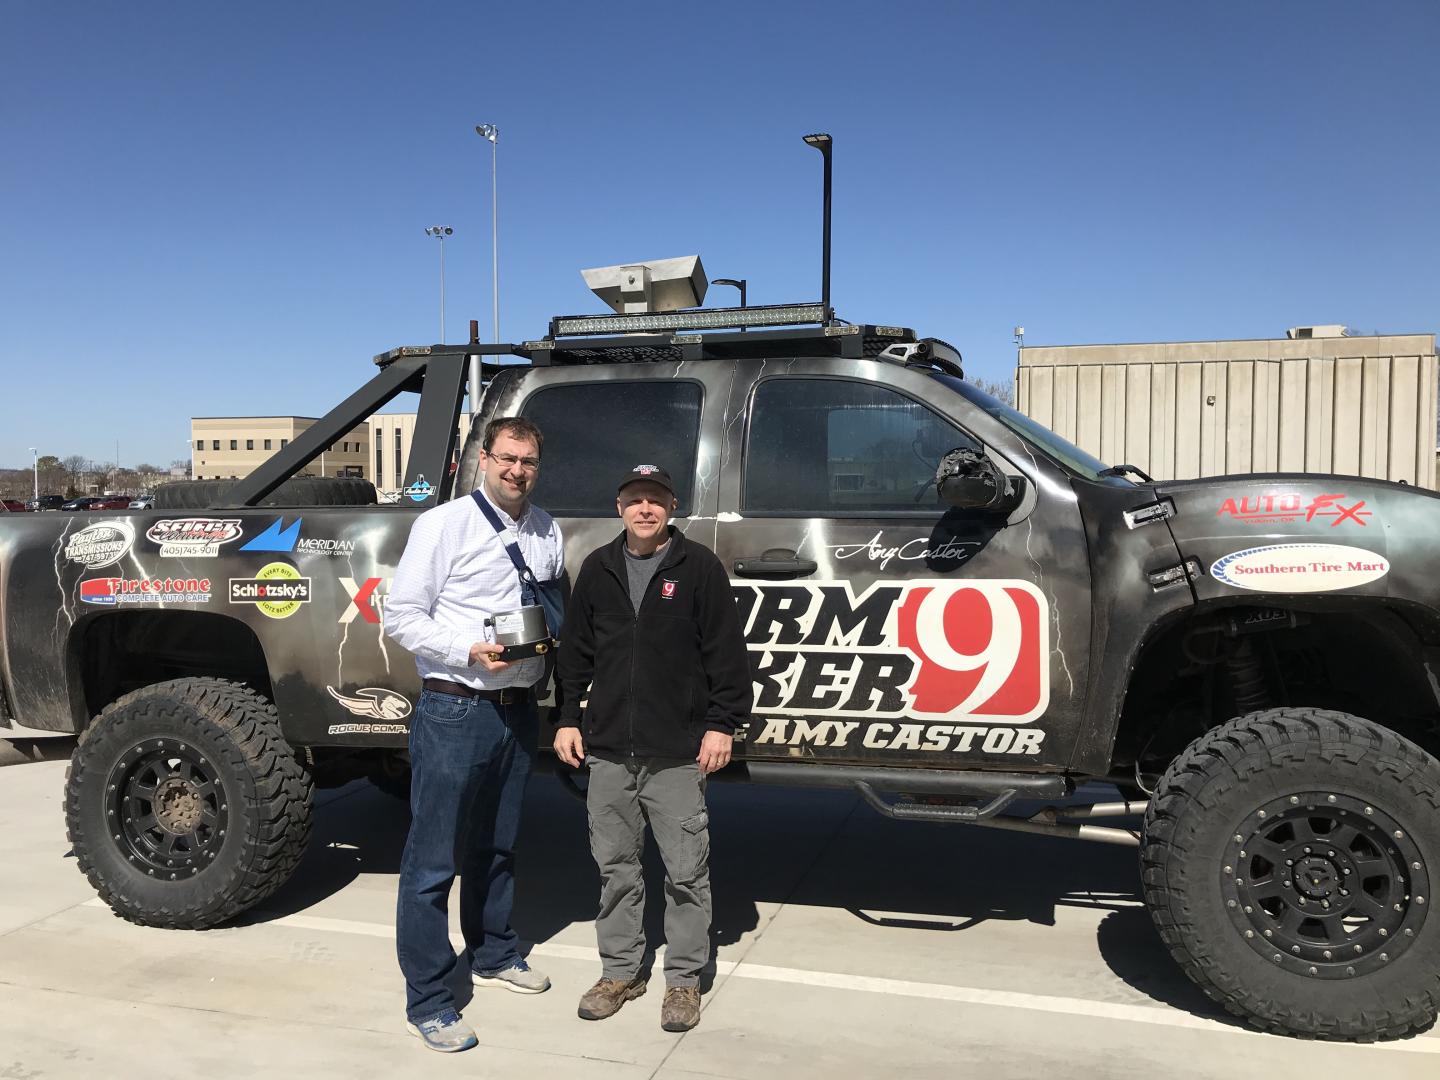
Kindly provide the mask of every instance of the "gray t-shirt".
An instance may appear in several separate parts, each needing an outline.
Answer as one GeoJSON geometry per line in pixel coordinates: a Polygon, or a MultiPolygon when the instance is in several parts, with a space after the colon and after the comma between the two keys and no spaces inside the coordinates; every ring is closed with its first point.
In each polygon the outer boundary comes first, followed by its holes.
{"type": "Polygon", "coordinates": [[[639,612],[644,593],[660,564],[661,556],[668,546],[668,542],[649,555],[643,556],[635,555],[625,545],[624,550],[630,596],[636,613],[639,612]]]}

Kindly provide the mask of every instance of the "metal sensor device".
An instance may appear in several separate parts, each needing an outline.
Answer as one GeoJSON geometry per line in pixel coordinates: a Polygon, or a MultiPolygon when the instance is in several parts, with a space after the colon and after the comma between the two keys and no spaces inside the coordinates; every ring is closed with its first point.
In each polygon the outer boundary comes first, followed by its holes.
{"type": "Polygon", "coordinates": [[[543,607],[535,604],[512,611],[493,614],[484,620],[484,625],[494,630],[496,643],[504,647],[496,659],[508,661],[546,655],[553,647],[554,642],[550,635],[543,607]]]}

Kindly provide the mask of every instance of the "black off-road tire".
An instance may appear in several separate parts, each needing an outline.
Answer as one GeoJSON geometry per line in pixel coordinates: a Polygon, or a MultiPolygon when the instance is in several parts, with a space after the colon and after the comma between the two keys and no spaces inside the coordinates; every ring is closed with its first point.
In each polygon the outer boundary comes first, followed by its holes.
{"type": "Polygon", "coordinates": [[[302,857],[311,827],[312,782],[282,735],[274,706],[244,685],[213,678],[187,678],[146,686],[109,704],[80,737],[66,779],[67,832],[81,870],[114,912],[135,923],[166,928],[203,929],[220,924],[269,897],[287,880],[302,857]]]}
{"type": "MultiPolygon", "coordinates": [[[[286,481],[261,501],[260,505],[290,507],[375,505],[377,501],[376,491],[370,481],[353,477],[297,477],[286,481]]],[[[176,481],[159,485],[154,492],[154,508],[168,510],[201,510],[224,504],[236,481],[205,481],[176,481]]]]}
{"type": "Polygon", "coordinates": [[[1432,889],[1440,878],[1440,764],[1424,750],[1388,729],[1345,713],[1303,707],[1249,713],[1214,729],[1191,744],[1164,773],[1147,812],[1141,854],[1145,901],[1161,937],[1186,974],[1211,998],[1262,1030],[1309,1038],[1361,1041],[1407,1036],[1433,1023],[1440,1004],[1440,918],[1432,915],[1432,889]]]}

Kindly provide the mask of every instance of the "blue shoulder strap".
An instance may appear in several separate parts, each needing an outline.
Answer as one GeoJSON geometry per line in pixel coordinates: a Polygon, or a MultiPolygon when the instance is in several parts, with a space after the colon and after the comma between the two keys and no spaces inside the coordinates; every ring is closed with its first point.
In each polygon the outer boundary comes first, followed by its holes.
{"type": "Polygon", "coordinates": [[[534,593],[536,580],[524,558],[515,539],[506,539],[506,530],[497,513],[477,489],[471,493],[476,504],[496,532],[501,537],[508,556],[520,575],[525,602],[534,604],[536,600],[534,593]]]}

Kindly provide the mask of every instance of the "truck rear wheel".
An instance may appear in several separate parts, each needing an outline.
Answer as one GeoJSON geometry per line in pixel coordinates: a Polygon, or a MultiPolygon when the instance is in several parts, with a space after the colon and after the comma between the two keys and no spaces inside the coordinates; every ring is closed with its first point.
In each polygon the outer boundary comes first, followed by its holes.
{"type": "Polygon", "coordinates": [[[310,827],[312,784],[282,736],[274,706],[245,686],[215,678],[187,678],[152,685],[127,694],[108,706],[81,736],[67,774],[66,810],[68,834],[80,867],[99,894],[120,916],[143,925],[190,929],[211,928],[268,897],[288,879],[303,854],[310,827]]]}
{"type": "Polygon", "coordinates": [[[1234,718],[1195,741],[1167,768],[1147,811],[1141,857],[1145,899],[1160,935],[1181,967],[1211,998],[1261,1029],[1304,1037],[1364,1041],[1405,1036],[1433,1022],[1440,1003],[1440,918],[1431,917],[1433,879],[1440,868],[1440,763],[1396,733],[1345,713],[1287,707],[1234,718]]]}

